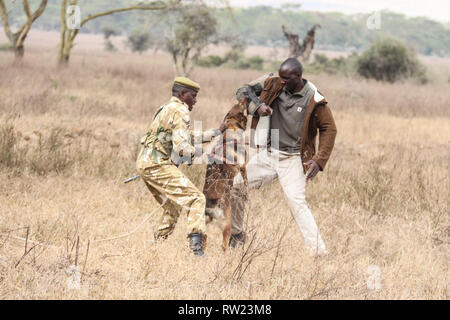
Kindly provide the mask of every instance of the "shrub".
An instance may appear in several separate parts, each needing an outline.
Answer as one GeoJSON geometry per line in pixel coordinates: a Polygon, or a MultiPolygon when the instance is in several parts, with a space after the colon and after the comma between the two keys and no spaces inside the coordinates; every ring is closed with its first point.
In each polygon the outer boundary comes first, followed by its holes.
{"type": "Polygon", "coordinates": [[[108,39],[109,40],[105,40],[105,51],[114,52],[118,51],[117,50],[117,49],[112,42],[108,39]]]}
{"type": "Polygon", "coordinates": [[[334,74],[341,74],[348,75],[352,74],[356,72],[356,60],[358,57],[356,53],[352,53],[349,57],[342,57],[330,59],[325,55],[321,54],[314,54],[314,62],[310,64],[305,63],[304,65],[305,73],[310,73],[317,74],[321,73],[334,74]]]}
{"type": "Polygon", "coordinates": [[[13,125],[7,122],[2,123],[0,130],[0,166],[10,169],[17,169],[19,170],[24,167],[24,163],[26,159],[25,154],[25,149],[21,149],[18,144],[20,138],[20,134],[16,131],[13,125]]]}
{"type": "Polygon", "coordinates": [[[414,51],[406,46],[400,41],[390,38],[386,38],[377,41],[367,50],[363,53],[357,61],[357,70],[360,75],[367,78],[371,78],[381,81],[394,82],[405,78],[416,77],[422,80],[423,82],[426,81],[425,74],[425,68],[418,60],[414,51]]]}
{"type": "Polygon", "coordinates": [[[243,58],[244,56],[243,52],[237,49],[231,49],[225,54],[224,59],[226,61],[230,61],[234,62],[238,61],[238,60],[243,58]]]}
{"type": "Polygon", "coordinates": [[[0,51],[7,51],[12,50],[12,45],[9,43],[3,43],[5,44],[0,44],[0,51]]]}
{"type": "Polygon", "coordinates": [[[137,52],[140,53],[144,52],[149,49],[150,45],[150,37],[148,33],[143,33],[139,31],[134,31],[133,33],[129,35],[127,40],[127,44],[133,52],[137,52]]]}
{"type": "Polygon", "coordinates": [[[250,66],[250,69],[262,70],[263,69],[264,59],[261,57],[257,55],[256,56],[252,56],[247,59],[248,62],[250,66]]]}
{"type": "Polygon", "coordinates": [[[232,49],[227,52],[223,58],[219,56],[215,55],[210,55],[198,61],[197,64],[206,67],[218,67],[224,65],[230,68],[237,69],[249,69],[262,70],[264,65],[264,59],[258,55],[249,57],[246,57],[242,52],[237,49],[232,49]]]}
{"type": "Polygon", "coordinates": [[[215,55],[209,55],[202,59],[201,58],[198,62],[198,65],[205,67],[218,67],[222,65],[222,64],[226,61],[219,56],[215,55]]]}
{"type": "Polygon", "coordinates": [[[29,167],[31,171],[39,175],[47,175],[52,172],[61,173],[70,168],[74,163],[73,157],[64,146],[63,138],[64,130],[60,128],[53,128],[48,137],[43,137],[39,135],[38,145],[33,149],[29,156],[29,167]]]}
{"type": "Polygon", "coordinates": [[[231,59],[227,61],[226,65],[231,68],[236,69],[249,69],[262,70],[263,68],[264,63],[264,59],[259,56],[246,57],[243,55],[241,55],[235,59],[231,59]]]}

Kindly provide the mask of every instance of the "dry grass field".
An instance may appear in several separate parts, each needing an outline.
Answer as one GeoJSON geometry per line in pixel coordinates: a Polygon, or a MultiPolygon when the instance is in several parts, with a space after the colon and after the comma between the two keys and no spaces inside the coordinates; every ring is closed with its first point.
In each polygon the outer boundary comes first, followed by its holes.
{"type": "MultiPolygon", "coordinates": [[[[22,65],[13,65],[12,53],[0,51],[0,299],[449,299],[450,112],[449,59],[427,59],[433,81],[422,86],[413,82],[387,84],[355,78],[324,75],[303,75],[318,86],[330,102],[338,129],[336,145],[326,170],[307,186],[307,198],[330,254],[327,258],[314,259],[308,255],[277,182],[252,192],[247,227],[250,239],[243,248],[221,252],[221,230],[213,224],[208,225],[208,247],[204,258],[192,258],[187,247],[185,214],[180,217],[176,230],[166,242],[152,243],[153,233],[161,211],[141,180],[125,185],[121,181],[134,172],[137,138],[144,134],[156,108],[168,100],[173,73],[168,57],[161,53],[133,54],[123,50],[113,54],[102,51],[101,37],[97,37],[97,44],[91,48],[92,36],[81,35],[68,69],[56,69],[56,35],[31,34],[22,65]],[[74,264],[81,270],[79,287],[69,285],[78,276],[70,271],[74,264]]],[[[203,121],[204,127],[217,127],[233,101],[233,94],[239,85],[260,76],[259,71],[197,68],[191,76],[203,86],[191,118],[203,121]]],[[[206,165],[181,167],[198,187],[202,187],[206,165]]]]}

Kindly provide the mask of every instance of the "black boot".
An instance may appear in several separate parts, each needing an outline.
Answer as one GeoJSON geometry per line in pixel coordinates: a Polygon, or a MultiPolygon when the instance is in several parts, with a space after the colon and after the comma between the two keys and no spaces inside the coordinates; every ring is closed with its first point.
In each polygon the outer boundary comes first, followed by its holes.
{"type": "Polygon", "coordinates": [[[190,248],[193,252],[195,255],[202,256],[204,255],[203,248],[203,237],[205,237],[201,234],[195,233],[188,235],[189,239],[189,244],[190,248]]]}
{"type": "Polygon", "coordinates": [[[242,231],[242,232],[236,234],[232,234],[229,241],[229,246],[233,248],[234,248],[237,246],[242,246],[244,243],[246,239],[246,235],[245,232],[242,231]]]}

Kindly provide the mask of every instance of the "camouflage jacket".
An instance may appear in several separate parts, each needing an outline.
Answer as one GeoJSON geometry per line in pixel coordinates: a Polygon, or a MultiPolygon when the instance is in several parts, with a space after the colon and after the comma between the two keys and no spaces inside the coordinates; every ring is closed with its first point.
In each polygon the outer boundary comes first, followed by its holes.
{"type": "Polygon", "coordinates": [[[193,132],[190,128],[190,122],[189,107],[176,97],[172,97],[169,102],[159,107],[147,133],[140,139],[141,149],[137,161],[138,168],[144,168],[148,165],[151,165],[156,163],[171,162],[177,165],[183,162],[190,162],[195,154],[195,148],[192,141],[201,143],[211,141],[212,138],[220,134],[220,130],[214,129],[203,132],[193,132]]]}

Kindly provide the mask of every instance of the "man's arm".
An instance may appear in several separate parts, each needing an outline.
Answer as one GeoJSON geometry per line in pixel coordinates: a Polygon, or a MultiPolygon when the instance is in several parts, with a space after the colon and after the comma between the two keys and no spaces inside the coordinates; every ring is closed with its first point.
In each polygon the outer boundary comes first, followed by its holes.
{"type": "Polygon", "coordinates": [[[244,85],[237,90],[236,95],[238,102],[245,98],[249,98],[249,103],[247,109],[249,115],[258,115],[257,111],[259,107],[263,105],[263,102],[259,98],[263,90],[265,81],[269,78],[273,76],[273,73],[271,73],[263,76],[244,85]]]}
{"type": "Polygon", "coordinates": [[[317,121],[319,132],[319,141],[318,152],[314,155],[313,160],[320,166],[320,170],[323,170],[332,152],[334,146],[335,140],[337,134],[337,130],[333,116],[330,108],[327,104],[323,104],[316,107],[316,111],[317,121]]]}
{"type": "Polygon", "coordinates": [[[195,149],[191,142],[190,131],[190,117],[188,113],[189,112],[179,111],[174,113],[172,125],[172,136],[173,152],[177,155],[181,157],[188,158],[192,159],[195,154],[195,149]]]}
{"type": "Polygon", "coordinates": [[[202,131],[191,131],[191,141],[194,141],[195,144],[211,142],[214,137],[218,136],[224,132],[219,129],[208,129],[210,130],[202,131]]]}

